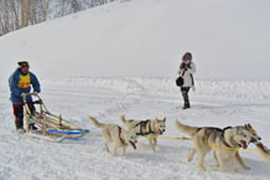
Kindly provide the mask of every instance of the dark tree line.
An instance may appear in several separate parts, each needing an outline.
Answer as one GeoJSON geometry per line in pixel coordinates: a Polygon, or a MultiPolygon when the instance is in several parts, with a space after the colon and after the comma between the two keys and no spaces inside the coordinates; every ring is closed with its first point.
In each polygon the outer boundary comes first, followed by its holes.
{"type": "Polygon", "coordinates": [[[46,21],[50,19],[53,19],[64,16],[97,6],[105,4],[116,0],[0,0],[0,36],[1,36],[10,32],[16,30],[32,25],[46,21]]]}

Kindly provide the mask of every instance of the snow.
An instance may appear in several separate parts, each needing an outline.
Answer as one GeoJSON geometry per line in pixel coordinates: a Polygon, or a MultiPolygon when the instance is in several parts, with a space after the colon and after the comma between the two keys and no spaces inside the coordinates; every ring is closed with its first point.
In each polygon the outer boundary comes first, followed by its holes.
{"type": "Polygon", "coordinates": [[[215,79],[269,79],[270,57],[269,49],[270,45],[270,27],[269,23],[270,11],[270,1],[266,0],[257,1],[249,0],[207,0],[203,1],[197,0],[133,0],[113,3],[59,19],[44,23],[17,31],[0,38],[0,49],[1,73],[6,78],[12,71],[18,60],[25,59],[30,60],[33,70],[43,77],[49,76],[80,76],[84,75],[99,76],[124,76],[134,77],[149,76],[170,77],[175,75],[181,56],[187,51],[192,51],[198,70],[197,77],[215,79]]]}
{"type": "MultiPolygon", "coordinates": [[[[182,104],[179,89],[174,86],[174,80],[169,78],[98,78],[84,77],[82,78],[50,78],[42,80],[43,90],[42,96],[50,111],[60,114],[85,128],[90,129],[92,133],[100,133],[87,118],[88,114],[95,116],[102,122],[121,124],[120,115],[124,112],[128,118],[144,119],[157,117],[162,118],[166,116],[168,120],[165,137],[184,136],[174,127],[174,120],[178,119],[187,124],[201,126],[208,125],[222,127],[230,125],[239,125],[250,122],[256,129],[266,145],[270,145],[269,139],[270,81],[233,81],[201,80],[197,82],[197,92],[191,92],[192,109],[185,111],[181,110],[182,104]]],[[[269,179],[269,170],[270,164],[262,160],[257,152],[241,151],[240,153],[244,161],[252,170],[245,170],[239,167],[239,173],[232,172],[229,162],[223,171],[216,169],[215,161],[211,153],[207,156],[206,165],[208,172],[202,173],[197,166],[197,158],[191,163],[187,163],[187,156],[193,146],[192,142],[187,141],[159,139],[158,153],[152,152],[146,139],[139,139],[138,150],[128,149],[126,157],[115,157],[102,151],[102,139],[98,137],[92,137],[88,136],[76,141],[67,140],[60,144],[41,141],[20,136],[14,131],[13,118],[11,110],[11,105],[7,98],[8,88],[0,87],[0,116],[1,122],[0,133],[1,137],[0,146],[1,150],[0,157],[0,179],[6,180],[25,179],[34,180],[39,179],[66,180],[103,179],[192,179],[197,180],[204,179],[213,180],[218,178],[222,180],[231,178],[239,180],[244,178],[248,180],[259,179],[263,180],[269,179]]],[[[248,147],[254,149],[254,144],[248,147]]]]}
{"type": "MultiPolygon", "coordinates": [[[[100,133],[87,118],[88,114],[94,116],[103,122],[121,124],[120,115],[124,112],[127,118],[143,119],[168,117],[166,137],[183,136],[174,126],[175,118],[189,125],[224,127],[251,123],[262,138],[265,145],[270,147],[269,131],[270,123],[270,83],[269,79],[270,57],[270,27],[268,22],[270,16],[269,1],[233,0],[133,0],[122,2],[117,2],[13,32],[0,38],[0,138],[0,180],[49,180],[130,179],[144,179],[153,180],[166,179],[221,180],[233,179],[238,180],[269,179],[269,163],[262,160],[257,152],[241,151],[241,155],[251,170],[245,170],[240,167],[238,173],[231,171],[229,162],[223,171],[217,169],[212,153],[208,155],[205,164],[208,169],[206,173],[201,172],[197,166],[197,158],[191,163],[186,162],[188,154],[194,145],[188,141],[160,139],[157,153],[151,152],[146,139],[139,139],[138,150],[128,149],[126,157],[115,157],[102,151],[102,138],[88,136],[76,141],[67,140],[59,144],[23,137],[15,133],[7,79],[14,69],[19,58],[30,60],[31,68],[38,76],[42,85],[42,96],[49,110],[71,120],[94,133],[100,133]],[[198,71],[196,75],[196,92],[190,91],[192,109],[183,111],[181,94],[175,84],[176,73],[182,54],[186,51],[192,51],[198,71]]],[[[248,147],[254,149],[254,144],[248,147]]]]}

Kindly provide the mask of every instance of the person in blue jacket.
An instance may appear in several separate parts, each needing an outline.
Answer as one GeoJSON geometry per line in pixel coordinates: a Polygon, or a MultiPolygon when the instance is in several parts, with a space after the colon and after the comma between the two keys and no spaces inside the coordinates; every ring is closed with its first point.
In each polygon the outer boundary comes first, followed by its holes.
{"type": "MultiPolygon", "coordinates": [[[[24,130],[23,127],[24,110],[23,109],[24,104],[22,96],[23,93],[27,93],[31,92],[31,85],[33,88],[34,92],[40,93],[41,89],[40,88],[40,84],[38,78],[31,72],[29,70],[30,67],[28,62],[26,61],[20,61],[22,62],[18,62],[18,67],[12,75],[10,76],[9,81],[9,85],[11,93],[11,95],[10,99],[13,105],[13,111],[15,118],[15,125],[17,130],[24,130]]],[[[35,108],[32,102],[32,98],[31,96],[27,96],[27,102],[32,112],[36,111],[35,110],[35,108]]],[[[31,124],[29,128],[34,130],[37,129],[34,125],[35,124],[31,124]]]]}

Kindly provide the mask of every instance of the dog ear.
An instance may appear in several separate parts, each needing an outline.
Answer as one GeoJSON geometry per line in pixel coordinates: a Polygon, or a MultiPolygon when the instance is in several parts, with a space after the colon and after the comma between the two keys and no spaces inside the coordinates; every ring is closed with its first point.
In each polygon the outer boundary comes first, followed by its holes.
{"type": "Polygon", "coordinates": [[[245,124],[244,127],[247,131],[249,128],[247,124],[245,124]]]}
{"type": "Polygon", "coordinates": [[[248,122],[248,126],[247,124],[248,128],[252,129],[251,123],[250,125],[248,122]]]}
{"type": "Polygon", "coordinates": [[[163,120],[163,122],[166,122],[166,116],[163,120]]]}

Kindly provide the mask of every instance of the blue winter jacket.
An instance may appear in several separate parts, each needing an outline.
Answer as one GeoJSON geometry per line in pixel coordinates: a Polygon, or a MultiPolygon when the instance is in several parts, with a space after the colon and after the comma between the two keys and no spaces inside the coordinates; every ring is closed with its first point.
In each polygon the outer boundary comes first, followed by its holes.
{"type": "MultiPolygon", "coordinates": [[[[10,76],[9,81],[9,85],[11,93],[11,97],[10,98],[13,104],[23,104],[23,99],[21,96],[22,93],[29,93],[31,90],[31,84],[35,92],[41,93],[40,92],[40,84],[37,78],[33,73],[29,72],[25,74],[24,74],[18,70],[17,70],[10,76]]],[[[31,96],[27,96],[27,101],[32,101],[32,100],[31,96]]]]}

